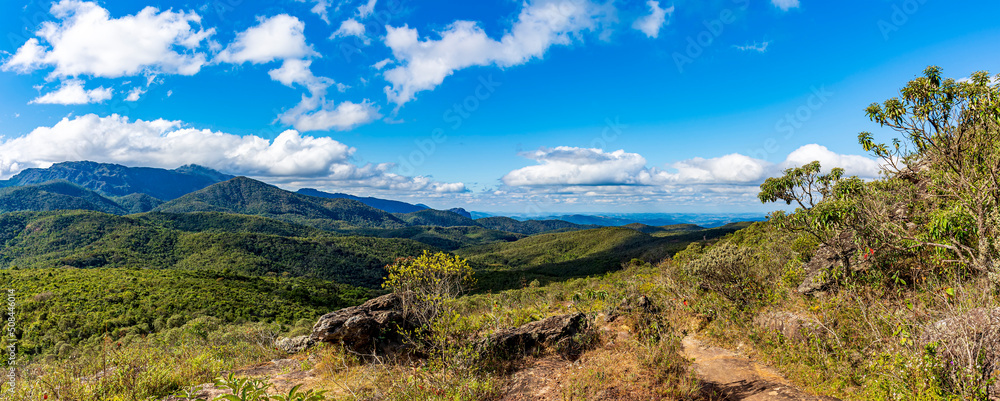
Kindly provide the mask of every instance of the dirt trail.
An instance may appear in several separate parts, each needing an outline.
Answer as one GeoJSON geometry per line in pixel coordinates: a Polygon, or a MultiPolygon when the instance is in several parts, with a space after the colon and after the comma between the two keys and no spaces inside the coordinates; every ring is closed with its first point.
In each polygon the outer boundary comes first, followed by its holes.
{"type": "Polygon", "coordinates": [[[683,350],[686,357],[693,360],[692,368],[703,382],[704,392],[709,399],[720,400],[775,401],[783,400],[838,401],[836,398],[810,395],[792,386],[776,371],[729,350],[704,344],[692,335],[682,340],[683,350]]]}

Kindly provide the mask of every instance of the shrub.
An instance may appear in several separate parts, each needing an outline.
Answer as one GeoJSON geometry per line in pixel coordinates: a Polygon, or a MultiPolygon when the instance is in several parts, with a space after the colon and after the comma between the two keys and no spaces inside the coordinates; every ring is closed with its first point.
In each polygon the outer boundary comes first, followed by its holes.
{"type": "Polygon", "coordinates": [[[755,250],[730,243],[722,243],[711,248],[700,258],[689,263],[686,267],[688,273],[700,279],[700,285],[703,289],[715,292],[732,301],[735,305],[744,310],[752,310],[773,298],[773,287],[771,283],[775,281],[774,273],[767,270],[765,265],[761,262],[755,250]]]}
{"type": "Polygon", "coordinates": [[[421,256],[397,259],[394,263],[386,266],[387,276],[382,287],[404,296],[407,302],[408,312],[414,312],[425,324],[433,320],[442,310],[446,302],[467,291],[475,282],[472,269],[465,260],[453,255],[441,252],[433,254],[425,251],[421,256]]]}

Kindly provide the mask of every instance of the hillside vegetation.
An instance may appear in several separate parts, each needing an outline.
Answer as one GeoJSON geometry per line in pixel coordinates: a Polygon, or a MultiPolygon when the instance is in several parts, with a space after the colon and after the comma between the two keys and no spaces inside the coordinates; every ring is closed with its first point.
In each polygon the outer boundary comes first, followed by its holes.
{"type": "Polygon", "coordinates": [[[278,277],[258,277],[210,271],[180,271],[137,269],[63,269],[0,270],[0,279],[20,294],[33,294],[18,305],[22,340],[19,345],[22,355],[33,359],[43,355],[70,355],[74,348],[98,345],[97,340],[106,335],[117,341],[128,343],[149,334],[180,327],[199,317],[210,317],[222,322],[268,322],[291,325],[302,319],[313,320],[316,316],[336,308],[358,304],[371,295],[369,290],[318,280],[278,277]]]}
{"type": "Polygon", "coordinates": [[[345,230],[337,231],[344,234],[385,238],[400,238],[411,239],[444,250],[453,251],[461,248],[498,242],[506,242],[515,241],[524,237],[524,235],[502,231],[492,230],[476,226],[443,227],[431,226],[413,226],[396,229],[367,229],[345,230]]]}
{"type": "Polygon", "coordinates": [[[529,235],[533,235],[547,232],[580,230],[599,227],[592,225],[582,225],[560,220],[535,220],[519,221],[509,217],[496,216],[476,219],[475,222],[484,227],[496,230],[504,231],[529,235]]]}
{"type": "Polygon", "coordinates": [[[429,226],[448,227],[471,226],[479,226],[476,222],[470,218],[450,211],[446,211],[430,209],[410,213],[404,214],[395,214],[395,216],[411,225],[420,226],[420,225],[429,226]]]}
{"type": "Polygon", "coordinates": [[[542,283],[610,272],[620,269],[622,265],[633,260],[647,262],[662,260],[685,248],[690,242],[717,238],[738,228],[703,230],[685,237],[656,237],[623,227],[605,227],[594,229],[535,235],[512,242],[504,242],[458,249],[456,253],[470,261],[477,269],[482,270],[480,282],[483,289],[517,288],[529,281],[537,279],[542,283]]]}
{"type": "Polygon", "coordinates": [[[385,211],[389,213],[410,213],[428,209],[428,207],[421,205],[415,205],[404,202],[391,200],[382,199],[371,197],[362,197],[340,193],[329,193],[310,188],[301,188],[296,193],[309,196],[335,199],[340,198],[354,200],[361,202],[371,207],[385,211]]]}
{"type": "Polygon", "coordinates": [[[24,269],[64,267],[89,268],[103,267],[229,271],[260,275],[279,274],[326,279],[348,284],[374,287],[378,285],[383,275],[382,267],[398,257],[415,255],[430,247],[410,240],[354,237],[336,237],[326,234],[311,237],[283,236],[320,233],[307,228],[248,216],[214,214],[180,215],[154,214],[123,217],[94,212],[75,211],[71,212],[25,212],[0,215],[0,267],[24,269]]]}
{"type": "Polygon", "coordinates": [[[6,188],[0,189],[0,213],[23,211],[81,210],[90,210],[113,214],[125,214],[127,210],[114,201],[94,192],[65,181],[54,181],[41,184],[6,188]]]}

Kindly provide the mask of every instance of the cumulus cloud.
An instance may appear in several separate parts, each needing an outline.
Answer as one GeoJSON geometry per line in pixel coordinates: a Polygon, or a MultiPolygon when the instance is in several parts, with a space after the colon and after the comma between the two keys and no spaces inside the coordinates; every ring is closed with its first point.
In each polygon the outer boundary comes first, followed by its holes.
{"type": "Polygon", "coordinates": [[[673,13],[675,7],[661,8],[658,1],[650,0],[646,2],[650,10],[650,14],[637,19],[631,27],[642,32],[648,37],[653,38],[657,38],[661,28],[666,22],[666,17],[673,13]]]}
{"type": "Polygon", "coordinates": [[[146,90],[140,87],[136,87],[129,91],[129,92],[125,100],[131,102],[138,101],[141,95],[143,95],[146,91],[146,90]]]}
{"type": "Polygon", "coordinates": [[[400,105],[412,100],[417,92],[433,89],[454,72],[468,67],[493,65],[501,67],[516,66],[542,56],[553,45],[569,45],[583,31],[596,29],[599,19],[608,14],[606,9],[588,0],[540,0],[525,6],[509,31],[498,40],[491,39],[477,23],[469,21],[456,21],[439,33],[440,39],[421,39],[416,29],[407,27],[388,27],[384,42],[391,50],[398,66],[384,72],[384,77],[391,85],[384,88],[389,100],[400,105]]]}
{"type": "Polygon", "coordinates": [[[815,144],[809,144],[801,147],[789,154],[785,162],[781,164],[781,169],[800,166],[815,161],[819,161],[821,165],[826,169],[837,167],[843,168],[847,175],[855,175],[865,178],[874,178],[879,176],[880,166],[878,162],[869,158],[858,155],[844,155],[838,154],[821,145],[815,144]]]}
{"type": "Polygon", "coordinates": [[[312,62],[311,60],[290,59],[284,61],[279,68],[269,71],[269,75],[272,79],[290,87],[297,85],[301,85],[314,94],[325,95],[325,90],[335,83],[333,80],[328,78],[315,76],[311,71],[310,67],[312,62]]]}
{"type": "Polygon", "coordinates": [[[153,7],[146,7],[136,14],[112,19],[110,13],[96,3],[76,0],[63,0],[51,5],[50,12],[58,20],[43,22],[36,33],[37,38],[31,38],[14,53],[2,66],[3,70],[25,73],[50,66],[54,67],[52,75],[60,77],[73,77],[83,75],[114,78],[149,73],[192,75],[197,73],[206,62],[206,56],[200,49],[205,41],[215,33],[214,29],[200,29],[201,17],[193,12],[160,11],[153,7]]]}
{"type": "Polygon", "coordinates": [[[336,83],[333,79],[316,75],[311,71],[312,58],[320,55],[307,43],[304,33],[304,23],[296,18],[285,14],[261,19],[259,24],[238,34],[236,39],[216,57],[216,62],[249,63],[259,64],[282,60],[282,65],[268,72],[271,79],[290,87],[301,86],[308,91],[297,105],[279,115],[278,120],[300,131],[347,130],[372,122],[381,117],[376,106],[366,99],[358,103],[347,101],[337,103],[327,99],[328,89],[335,84],[340,91],[347,90],[346,85],[336,83]]]}
{"type": "Polygon", "coordinates": [[[799,0],[771,0],[772,4],[783,11],[787,11],[793,8],[799,8],[800,4],[799,0]]]}
{"type": "Polygon", "coordinates": [[[367,2],[358,7],[358,13],[359,17],[363,18],[367,18],[373,14],[374,10],[377,0],[367,0],[367,2]]]}
{"type": "Polygon", "coordinates": [[[363,40],[366,45],[371,41],[365,36],[365,26],[353,18],[344,21],[336,31],[332,34],[330,38],[351,37],[357,37],[363,40]]]}
{"type": "Polygon", "coordinates": [[[84,87],[84,81],[77,79],[70,79],[62,83],[59,89],[39,97],[29,102],[31,104],[47,104],[76,105],[102,102],[111,98],[114,90],[102,86],[95,89],[87,90],[84,87]]]}
{"type": "Polygon", "coordinates": [[[531,152],[520,153],[522,156],[534,160],[540,164],[515,170],[504,176],[502,180],[506,185],[514,186],[579,185],[623,185],[638,184],[646,170],[646,160],[640,155],[633,153],[627,153],[622,150],[607,153],[599,149],[590,149],[561,146],[552,149],[544,148],[531,152]]]}
{"type": "Polygon", "coordinates": [[[612,152],[606,152],[602,150],[571,147],[543,148],[536,151],[521,153],[524,157],[535,160],[537,164],[512,171],[501,179],[504,184],[510,186],[634,186],[709,185],[758,185],[767,177],[779,175],[784,169],[803,165],[818,160],[825,169],[836,167],[844,168],[847,174],[868,178],[877,177],[880,167],[876,161],[863,156],[838,154],[820,145],[813,144],[803,146],[790,153],[784,162],[776,164],[736,153],[713,158],[694,158],[669,164],[665,168],[647,167],[646,159],[640,155],[619,150],[612,152]]]}
{"type": "Polygon", "coordinates": [[[790,153],[783,162],[773,163],[736,153],[712,158],[696,158],[650,167],[641,155],[620,150],[609,152],[603,150],[571,147],[545,148],[520,154],[537,164],[511,171],[500,180],[503,185],[489,193],[478,195],[474,204],[509,208],[509,204],[525,204],[535,208],[558,210],[602,204],[643,208],[655,208],[663,204],[702,210],[708,205],[727,205],[727,212],[734,208],[762,208],[756,197],[761,183],[768,177],[781,175],[784,169],[800,166],[818,159],[826,171],[834,167],[844,168],[847,174],[867,178],[877,178],[880,166],[876,161],[862,156],[837,154],[822,146],[813,144],[803,146],[790,153]]]}
{"type": "MultiPolygon", "coordinates": [[[[334,129],[344,131],[374,121],[381,117],[377,106],[366,100],[359,103],[345,101],[337,104],[325,98],[329,87],[335,84],[332,79],[314,76],[310,69],[311,60],[284,60],[281,67],[268,72],[272,79],[290,87],[300,85],[309,90],[310,95],[303,95],[299,104],[279,115],[279,121],[291,125],[296,129],[304,132],[334,129]]],[[[347,89],[346,85],[338,85],[338,90],[342,91],[347,89]]]]}
{"type": "Polygon", "coordinates": [[[337,105],[333,102],[323,102],[317,111],[314,100],[304,97],[300,105],[282,114],[279,118],[282,122],[292,125],[298,130],[305,132],[312,131],[319,131],[333,129],[342,131],[352,129],[358,126],[370,123],[382,117],[377,106],[366,100],[360,103],[355,103],[348,101],[341,102],[337,105]]]}
{"type": "Polygon", "coordinates": [[[71,160],[88,160],[138,166],[171,168],[190,163],[199,164],[232,174],[274,178],[268,181],[289,183],[298,182],[327,187],[339,185],[349,187],[440,192],[465,191],[462,183],[439,183],[427,177],[407,177],[392,173],[394,165],[389,163],[357,165],[350,162],[355,149],[330,138],[303,135],[293,130],[284,131],[272,140],[252,135],[242,136],[203,129],[189,128],[179,121],[158,120],[146,121],[113,115],[106,117],[89,114],[71,119],[67,117],[51,127],[39,127],[27,135],[0,142],[0,177],[6,178],[26,168],[47,167],[56,162],[71,160]]]}
{"type": "Polygon", "coordinates": [[[259,24],[237,34],[236,39],[216,56],[215,61],[238,64],[248,62],[255,64],[267,63],[275,60],[292,59],[300,59],[319,55],[306,41],[304,33],[304,23],[297,18],[286,14],[280,14],[269,18],[259,18],[259,24]]]}

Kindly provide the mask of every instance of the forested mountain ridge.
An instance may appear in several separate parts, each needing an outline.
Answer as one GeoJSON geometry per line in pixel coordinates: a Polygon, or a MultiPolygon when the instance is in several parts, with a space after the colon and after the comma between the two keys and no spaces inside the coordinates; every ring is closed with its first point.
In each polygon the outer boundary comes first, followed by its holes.
{"type": "Polygon", "coordinates": [[[191,212],[222,212],[262,216],[324,229],[375,228],[400,228],[406,226],[405,222],[384,211],[370,207],[358,201],[347,199],[333,199],[313,197],[286,191],[271,185],[245,177],[238,177],[227,181],[216,184],[161,205],[154,210],[160,212],[184,213],[191,212]]]}
{"type": "Polygon", "coordinates": [[[0,186],[6,187],[39,184],[55,180],[64,180],[108,196],[125,196],[138,193],[146,194],[159,200],[171,200],[214,184],[234,177],[199,165],[187,165],[171,170],[148,167],[130,167],[114,164],[85,161],[73,161],[54,164],[48,168],[33,168],[25,169],[8,180],[0,181],[0,186]]]}

